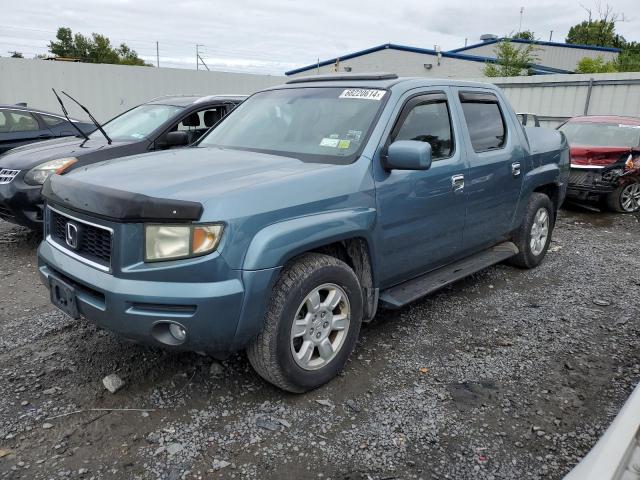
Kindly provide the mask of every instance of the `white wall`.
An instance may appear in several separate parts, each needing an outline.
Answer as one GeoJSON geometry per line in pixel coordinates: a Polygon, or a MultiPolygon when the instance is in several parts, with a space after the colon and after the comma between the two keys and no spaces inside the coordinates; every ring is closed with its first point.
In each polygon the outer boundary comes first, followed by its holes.
{"type": "MultiPolygon", "coordinates": [[[[51,90],[53,86],[57,91],[64,90],[89,108],[98,121],[105,121],[129,108],[158,96],[170,94],[249,94],[267,87],[283,83],[287,77],[195,70],[61,62],[26,59],[0,58],[0,103],[12,104],[25,101],[30,106],[61,113],[60,107],[51,90]]],[[[71,116],[86,119],[85,113],[69,100],[65,104],[71,116]]]]}
{"type": "MultiPolygon", "coordinates": [[[[351,67],[351,73],[382,71],[396,73],[400,76],[413,76],[441,78],[453,78],[476,77],[482,76],[485,63],[442,57],[439,66],[436,56],[422,53],[416,53],[389,48],[346,60],[340,61],[339,72],[345,72],[345,67],[351,67]],[[432,64],[432,69],[426,69],[423,64],[432,64]]],[[[318,71],[314,68],[303,72],[291,75],[290,77],[295,77],[315,75],[318,71]]],[[[334,64],[320,67],[319,74],[334,73],[334,64]]]]}
{"type": "MultiPolygon", "coordinates": [[[[595,58],[600,55],[607,61],[617,58],[618,53],[612,52],[575,48],[541,45],[537,45],[538,49],[536,53],[538,59],[535,63],[539,65],[551,67],[571,71],[575,70],[579,61],[585,57],[595,58]]],[[[481,45],[477,47],[457,52],[463,54],[475,55],[495,58],[496,54],[497,43],[491,43],[486,45],[481,45]]],[[[513,45],[520,49],[527,45],[514,42],[513,45]]]]}

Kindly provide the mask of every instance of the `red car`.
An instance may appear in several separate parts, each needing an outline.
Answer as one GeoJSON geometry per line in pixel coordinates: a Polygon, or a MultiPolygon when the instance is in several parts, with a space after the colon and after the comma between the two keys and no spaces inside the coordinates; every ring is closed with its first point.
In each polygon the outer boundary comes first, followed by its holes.
{"type": "Polygon", "coordinates": [[[571,119],[558,128],[567,136],[571,149],[571,169],[567,197],[582,201],[597,201],[604,202],[608,208],[614,211],[627,213],[640,211],[640,118],[615,116],[584,116],[571,119]]]}

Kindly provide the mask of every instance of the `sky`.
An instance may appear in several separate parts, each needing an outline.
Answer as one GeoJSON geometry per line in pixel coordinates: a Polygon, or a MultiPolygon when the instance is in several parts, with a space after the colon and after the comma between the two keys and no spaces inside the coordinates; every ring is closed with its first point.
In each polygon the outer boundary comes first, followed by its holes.
{"type": "MultiPolygon", "coordinates": [[[[159,43],[160,67],[196,68],[196,44],[209,69],[280,75],[288,70],[385,43],[393,43],[425,48],[440,47],[447,50],[478,42],[481,34],[488,33],[504,36],[519,31],[520,8],[524,7],[521,29],[534,31],[537,39],[548,40],[552,30],[553,41],[564,41],[570,26],[588,18],[584,6],[598,12],[598,4],[593,0],[492,0],[394,0],[324,0],[306,1],[300,0],[185,0],[168,2],[164,0],[25,0],[17,2],[5,0],[0,18],[0,56],[8,56],[10,51],[21,51],[27,59],[47,51],[48,42],[54,38],[58,27],[65,26],[86,35],[96,32],[108,36],[114,44],[126,43],[148,62],[156,63],[156,42],[159,43]]],[[[640,11],[637,0],[609,0],[608,4],[621,18],[616,30],[629,40],[640,41],[640,11]]]]}

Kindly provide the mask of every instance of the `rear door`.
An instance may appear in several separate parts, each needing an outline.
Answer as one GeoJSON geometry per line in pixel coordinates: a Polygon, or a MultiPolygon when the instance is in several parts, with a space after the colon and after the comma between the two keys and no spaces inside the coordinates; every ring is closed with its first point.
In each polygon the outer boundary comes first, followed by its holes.
{"type": "Polygon", "coordinates": [[[465,127],[461,141],[465,141],[469,167],[468,175],[465,181],[465,190],[467,198],[466,222],[464,231],[463,252],[468,253],[497,243],[509,235],[512,225],[512,220],[521,191],[524,152],[512,120],[508,115],[510,111],[508,106],[490,90],[466,88],[457,88],[456,104],[461,112],[460,116],[465,127]]]}
{"type": "Polygon", "coordinates": [[[25,144],[44,139],[51,138],[52,134],[47,128],[40,124],[38,120],[34,115],[27,111],[8,109],[2,109],[0,112],[0,153],[19,146],[25,144]]]}
{"type": "Polygon", "coordinates": [[[448,88],[439,89],[405,94],[400,112],[391,131],[388,135],[383,152],[395,140],[414,140],[428,142],[432,145],[432,165],[427,171],[387,170],[380,168],[376,175],[376,191],[380,240],[381,288],[396,284],[447,263],[455,257],[461,248],[465,211],[465,190],[455,183],[455,178],[463,178],[466,171],[465,158],[458,139],[460,129],[451,110],[448,88]]]}

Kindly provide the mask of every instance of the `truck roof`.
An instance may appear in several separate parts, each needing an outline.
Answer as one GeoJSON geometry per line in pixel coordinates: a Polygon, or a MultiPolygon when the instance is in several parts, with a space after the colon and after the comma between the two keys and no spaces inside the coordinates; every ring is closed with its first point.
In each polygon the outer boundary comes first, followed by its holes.
{"type": "Polygon", "coordinates": [[[342,87],[346,86],[350,87],[379,88],[387,89],[400,84],[407,88],[426,86],[457,86],[480,87],[498,89],[495,85],[489,83],[444,79],[421,77],[399,77],[397,74],[385,72],[377,72],[375,73],[339,73],[320,75],[316,75],[292,78],[282,85],[272,87],[268,89],[295,88],[302,88],[310,86],[342,87]]]}

